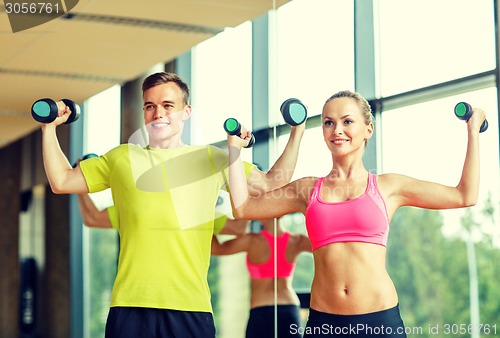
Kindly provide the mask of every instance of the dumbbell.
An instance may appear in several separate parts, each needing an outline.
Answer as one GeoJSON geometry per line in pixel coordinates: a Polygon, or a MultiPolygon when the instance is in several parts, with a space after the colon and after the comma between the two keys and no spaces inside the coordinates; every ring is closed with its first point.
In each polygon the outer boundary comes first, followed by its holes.
{"type": "MultiPolygon", "coordinates": [[[[465,102],[461,102],[457,103],[454,110],[456,117],[462,120],[468,121],[472,115],[473,114],[473,110],[470,104],[469,104],[465,102]]],[[[480,128],[480,134],[488,129],[488,123],[486,119],[485,119],[482,124],[480,128]]]]}
{"type": "MultiPolygon", "coordinates": [[[[36,101],[32,106],[31,111],[32,117],[37,121],[41,123],[50,123],[54,121],[58,116],[59,109],[55,101],[49,98],[45,98],[36,101]]],[[[80,107],[71,100],[67,99],[62,99],[65,105],[69,107],[71,113],[67,120],[64,124],[68,124],[74,122],[79,119],[80,113],[80,107]]]]}
{"type": "MultiPolygon", "coordinates": [[[[234,118],[229,118],[224,122],[223,126],[228,135],[240,135],[241,131],[241,124],[234,118]]],[[[252,147],[255,142],[255,138],[253,134],[251,134],[251,138],[248,144],[245,148],[249,148],[252,147]]]]}
{"type": "Polygon", "coordinates": [[[283,102],[280,108],[281,113],[286,123],[290,125],[290,126],[294,126],[302,124],[307,118],[307,109],[305,105],[298,99],[294,98],[289,98],[283,102]]]}
{"type": "MultiPolygon", "coordinates": [[[[99,157],[98,156],[98,155],[94,153],[87,153],[89,154],[85,154],[80,160],[81,161],[85,160],[89,158],[99,157]]],[[[77,166],[78,162],[74,162],[76,163],[73,163],[72,167],[75,168],[77,166]]]]}

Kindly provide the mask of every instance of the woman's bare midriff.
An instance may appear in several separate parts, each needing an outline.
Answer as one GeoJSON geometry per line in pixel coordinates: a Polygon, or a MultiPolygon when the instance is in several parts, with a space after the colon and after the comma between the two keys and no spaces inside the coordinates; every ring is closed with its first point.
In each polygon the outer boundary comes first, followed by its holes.
{"type": "MultiPolygon", "coordinates": [[[[272,278],[266,278],[264,279],[251,279],[251,308],[262,306],[275,305],[275,280],[272,278]]],[[[277,278],[277,297],[276,302],[280,305],[289,304],[298,305],[299,301],[298,297],[291,287],[291,278],[277,278]]]]}
{"type": "Polygon", "coordinates": [[[311,308],[315,310],[328,313],[348,315],[370,313],[391,308],[397,305],[398,299],[395,287],[386,270],[385,262],[386,258],[386,248],[380,245],[355,242],[347,243],[333,243],[317,249],[313,252],[315,263],[315,275],[311,289],[311,308]]]}

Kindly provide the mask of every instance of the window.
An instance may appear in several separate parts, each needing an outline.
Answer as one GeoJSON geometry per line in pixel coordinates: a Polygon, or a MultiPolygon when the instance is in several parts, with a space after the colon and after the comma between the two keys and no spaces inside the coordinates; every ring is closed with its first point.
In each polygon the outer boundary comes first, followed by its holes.
{"type": "Polygon", "coordinates": [[[499,195],[498,129],[496,88],[490,88],[382,112],[382,168],[385,173],[396,172],[424,180],[455,186],[460,180],[467,142],[466,124],[454,116],[453,110],[456,102],[465,101],[482,108],[488,113],[489,129],[480,136],[480,193],[477,206],[470,208],[436,211],[414,208],[402,208],[397,211],[391,223],[391,231],[388,252],[388,270],[398,290],[403,317],[407,327],[423,327],[426,331],[429,326],[442,325],[459,321],[479,325],[475,318],[480,318],[482,322],[494,322],[499,302],[489,295],[494,288],[493,281],[500,271],[493,263],[493,257],[497,257],[500,234],[494,225],[500,220],[499,195]]]}
{"type": "MultiPolygon", "coordinates": [[[[86,298],[84,302],[85,309],[84,316],[85,326],[84,324],[85,337],[103,337],[105,325],[109,309],[111,297],[111,291],[116,273],[118,261],[118,235],[116,229],[98,229],[84,227],[84,294],[86,298]]],[[[100,155],[104,154],[119,144],[120,140],[120,86],[115,86],[90,98],[85,107],[85,137],[84,148],[87,154],[91,152],[100,155]]],[[[90,195],[97,207],[103,210],[113,204],[109,189],[90,195]]]]}
{"type": "Polygon", "coordinates": [[[235,28],[228,28],[214,37],[199,44],[193,50],[192,103],[193,108],[191,140],[191,144],[203,144],[212,143],[226,138],[222,127],[225,120],[230,117],[236,117],[246,128],[251,128],[251,38],[251,22],[247,22],[235,28]]]}
{"type": "Polygon", "coordinates": [[[411,1],[389,0],[378,0],[379,17],[380,65],[379,71],[382,96],[388,96],[407,91],[495,69],[495,35],[493,1],[489,0],[466,1],[462,0],[442,0],[438,1],[428,0],[411,1]]]}
{"type": "MultiPolygon", "coordinates": [[[[294,0],[281,7],[277,10],[276,31],[276,55],[269,68],[276,67],[276,101],[278,106],[287,99],[293,97],[300,99],[308,108],[308,116],[321,114],[322,107],[327,98],[337,91],[345,89],[354,89],[354,33],[353,0],[334,1],[328,0],[294,0]]],[[[281,124],[285,123],[279,115],[276,120],[281,124]]],[[[278,108],[275,113],[280,115],[278,108]]]]}

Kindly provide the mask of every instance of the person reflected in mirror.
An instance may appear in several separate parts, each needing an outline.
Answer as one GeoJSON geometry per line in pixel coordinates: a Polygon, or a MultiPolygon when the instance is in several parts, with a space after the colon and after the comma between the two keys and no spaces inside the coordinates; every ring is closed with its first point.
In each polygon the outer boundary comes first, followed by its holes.
{"type": "Polygon", "coordinates": [[[280,219],[260,220],[261,228],[259,233],[249,233],[221,243],[215,235],[212,240],[212,255],[229,255],[241,252],[246,252],[246,263],[250,278],[251,289],[250,296],[250,311],[246,331],[246,338],[274,338],[276,332],[278,338],[295,337],[301,336],[293,333],[293,328],[303,327],[300,316],[300,303],[297,295],[292,286],[292,281],[296,259],[301,252],[311,252],[311,245],[306,235],[288,232],[282,228],[280,219]],[[275,325],[275,318],[277,322],[277,329],[275,325]],[[275,317],[275,305],[277,315],[275,317]]]}

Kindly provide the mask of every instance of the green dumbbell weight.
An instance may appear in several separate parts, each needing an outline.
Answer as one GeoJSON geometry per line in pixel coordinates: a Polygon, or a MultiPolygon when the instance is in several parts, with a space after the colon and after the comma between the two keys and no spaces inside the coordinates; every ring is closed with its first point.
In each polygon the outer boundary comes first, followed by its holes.
{"type": "MultiPolygon", "coordinates": [[[[59,109],[55,101],[49,98],[45,98],[36,101],[32,106],[31,111],[32,117],[37,121],[41,123],[50,123],[54,121],[58,116],[59,109]]],[[[75,103],[71,100],[67,99],[63,99],[64,104],[69,107],[71,113],[66,122],[64,123],[68,124],[74,122],[79,119],[80,113],[80,107],[75,103]]]]}
{"type": "MultiPolygon", "coordinates": [[[[240,135],[241,133],[241,124],[234,118],[228,118],[224,123],[225,124],[223,126],[228,135],[240,135]]],[[[255,142],[255,138],[253,134],[251,134],[251,138],[248,145],[244,148],[248,148],[252,147],[255,142]]]]}
{"type": "MultiPolygon", "coordinates": [[[[473,110],[471,105],[465,102],[459,102],[455,107],[454,111],[457,118],[467,121],[469,120],[473,113],[473,110]]],[[[484,120],[480,128],[480,134],[488,129],[488,124],[487,120],[484,120]]]]}

